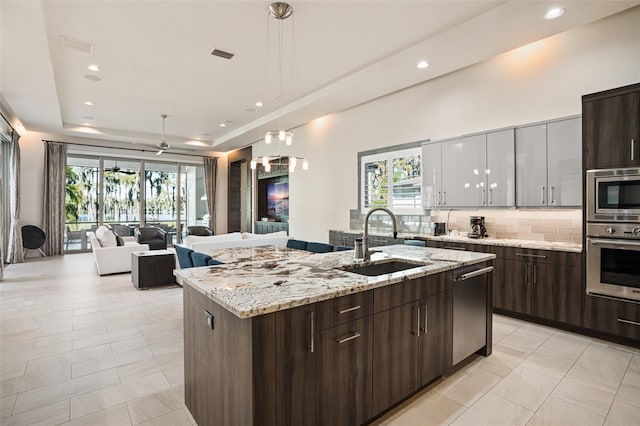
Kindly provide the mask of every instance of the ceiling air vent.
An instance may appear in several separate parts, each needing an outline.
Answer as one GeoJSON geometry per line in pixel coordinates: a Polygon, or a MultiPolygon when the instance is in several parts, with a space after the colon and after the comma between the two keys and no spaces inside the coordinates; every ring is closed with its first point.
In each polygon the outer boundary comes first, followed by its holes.
{"type": "Polygon", "coordinates": [[[233,58],[234,54],[229,52],[223,51],[218,49],[214,49],[211,53],[211,55],[216,56],[229,60],[232,58],[233,58]]]}
{"type": "Polygon", "coordinates": [[[62,36],[61,37],[61,44],[63,48],[78,53],[88,54],[92,54],[92,45],[89,43],[72,39],[62,36]]]}

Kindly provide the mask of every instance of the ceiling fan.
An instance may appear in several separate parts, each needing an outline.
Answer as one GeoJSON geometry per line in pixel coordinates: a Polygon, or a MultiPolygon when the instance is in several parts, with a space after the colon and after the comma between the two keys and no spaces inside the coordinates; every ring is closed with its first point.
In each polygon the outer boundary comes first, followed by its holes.
{"type": "Polygon", "coordinates": [[[131,175],[135,174],[137,172],[130,170],[123,170],[118,166],[117,161],[116,159],[114,167],[103,169],[106,171],[117,173],[121,173],[131,175]]]}
{"type": "Polygon", "coordinates": [[[163,121],[162,122],[162,138],[161,142],[156,146],[159,150],[156,154],[156,155],[160,155],[161,154],[170,148],[169,144],[165,141],[165,120],[167,117],[166,113],[161,115],[163,121]]]}

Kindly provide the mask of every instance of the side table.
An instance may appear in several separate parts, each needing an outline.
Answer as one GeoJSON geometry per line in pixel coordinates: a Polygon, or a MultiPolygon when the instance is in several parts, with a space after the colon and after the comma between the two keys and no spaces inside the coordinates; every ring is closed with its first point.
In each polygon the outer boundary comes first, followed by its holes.
{"type": "Polygon", "coordinates": [[[175,255],[173,251],[167,250],[155,250],[153,251],[140,251],[132,253],[132,270],[131,277],[133,285],[138,289],[161,285],[173,284],[177,282],[173,273],[175,266],[175,255]]]}

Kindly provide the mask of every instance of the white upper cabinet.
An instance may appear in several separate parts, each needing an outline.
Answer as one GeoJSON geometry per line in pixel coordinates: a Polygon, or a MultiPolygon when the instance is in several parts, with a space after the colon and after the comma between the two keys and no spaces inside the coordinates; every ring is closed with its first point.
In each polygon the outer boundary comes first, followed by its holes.
{"type": "Polygon", "coordinates": [[[516,129],[516,202],[518,207],[575,207],[581,205],[582,180],[581,149],[581,120],[579,117],[530,126],[516,129]]]}
{"type": "Polygon", "coordinates": [[[440,143],[422,144],[422,168],[423,190],[424,208],[432,209],[440,206],[442,194],[442,176],[441,172],[442,162],[442,152],[440,143]]]}
{"type": "Polygon", "coordinates": [[[487,192],[485,175],[486,163],[486,134],[482,134],[453,139],[442,143],[442,201],[441,206],[445,208],[464,207],[480,207],[485,205],[487,198],[487,192]]]}
{"type": "Polygon", "coordinates": [[[515,162],[514,129],[508,129],[500,131],[487,133],[487,166],[485,171],[486,175],[487,196],[485,205],[488,207],[513,207],[515,204],[515,162]]]}
{"type": "Polygon", "coordinates": [[[517,207],[547,207],[547,145],[546,140],[547,124],[542,124],[518,128],[516,130],[516,179],[517,183],[516,194],[517,207]]]}
{"type": "Polygon", "coordinates": [[[582,123],[581,117],[547,123],[547,155],[548,169],[547,173],[548,189],[548,200],[549,206],[581,206],[582,202],[582,123]]]}

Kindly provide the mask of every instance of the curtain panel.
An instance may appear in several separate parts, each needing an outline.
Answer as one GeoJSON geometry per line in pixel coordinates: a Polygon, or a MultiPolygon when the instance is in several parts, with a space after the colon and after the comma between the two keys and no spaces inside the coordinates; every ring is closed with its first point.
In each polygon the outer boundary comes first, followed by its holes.
{"type": "MultiPolygon", "coordinates": [[[[0,208],[0,282],[3,281],[3,278],[4,260],[5,262],[4,253],[4,209],[0,208]]],[[[2,177],[2,173],[0,173],[0,207],[3,206],[5,202],[3,198],[3,189],[4,183],[2,177]]],[[[0,145],[3,143],[0,141],[0,145]]]]}
{"type": "Polygon", "coordinates": [[[13,130],[12,135],[9,171],[9,192],[8,197],[10,209],[10,218],[9,239],[7,257],[7,263],[22,263],[24,260],[20,218],[20,159],[19,134],[13,130]]]}
{"type": "Polygon", "coordinates": [[[217,157],[205,157],[204,160],[205,187],[207,199],[207,204],[209,215],[209,226],[215,234],[216,233],[215,224],[215,215],[214,213],[217,182],[217,157]]]}
{"type": "Polygon", "coordinates": [[[44,193],[42,221],[44,231],[46,235],[46,240],[43,249],[47,256],[63,255],[64,249],[65,213],[66,178],[67,158],[67,149],[66,144],[54,142],[45,141],[44,164],[44,193]]]}

